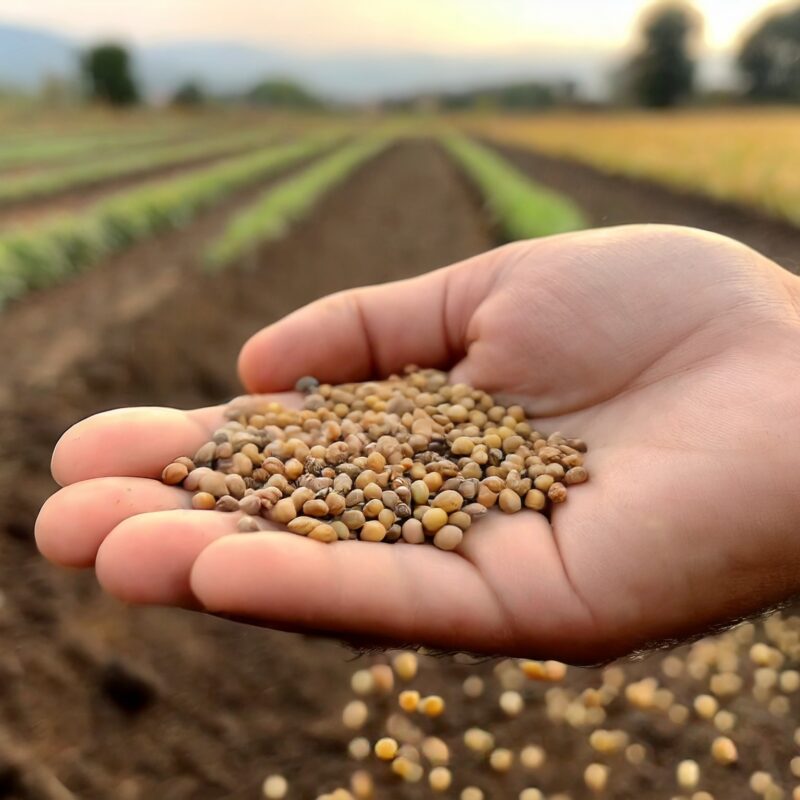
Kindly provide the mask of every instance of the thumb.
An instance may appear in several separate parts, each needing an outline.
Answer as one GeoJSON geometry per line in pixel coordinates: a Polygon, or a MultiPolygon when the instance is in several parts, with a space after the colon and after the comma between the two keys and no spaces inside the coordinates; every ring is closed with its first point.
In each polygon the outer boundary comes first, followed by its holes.
{"type": "Polygon", "coordinates": [[[498,251],[491,251],[468,260],[412,279],[340,292],[317,300],[258,332],[244,345],[239,358],[239,374],[247,390],[253,392],[270,392],[290,389],[299,377],[311,374],[324,382],[338,383],[364,380],[398,371],[408,364],[447,369],[460,360],[466,352],[469,320],[486,295],[499,266],[498,251]]]}

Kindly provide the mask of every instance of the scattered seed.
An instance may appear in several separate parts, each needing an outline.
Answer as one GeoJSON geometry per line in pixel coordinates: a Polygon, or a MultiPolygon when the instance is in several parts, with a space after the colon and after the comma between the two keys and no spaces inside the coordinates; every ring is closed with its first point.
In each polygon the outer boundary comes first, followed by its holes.
{"type": "Polygon", "coordinates": [[[687,759],[679,763],[676,770],[676,779],[680,788],[686,790],[691,790],[697,787],[700,777],[700,768],[696,761],[687,759]]]}
{"type": "Polygon", "coordinates": [[[586,785],[592,792],[597,793],[603,792],[607,785],[609,773],[609,768],[605,764],[593,763],[587,766],[584,772],[584,781],[586,785]]]}
{"type": "Polygon", "coordinates": [[[357,730],[363,727],[369,716],[369,710],[366,704],[360,700],[353,700],[344,707],[342,714],[342,721],[344,726],[351,730],[357,730]]]}
{"type": "Polygon", "coordinates": [[[390,737],[385,737],[380,739],[375,743],[374,750],[376,756],[380,759],[386,761],[390,761],[394,759],[398,749],[398,742],[394,739],[390,737]]]}
{"type": "Polygon", "coordinates": [[[392,665],[397,676],[403,681],[411,681],[416,677],[418,669],[418,659],[415,653],[407,651],[398,654],[393,658],[392,665]]]}
{"type": "Polygon", "coordinates": [[[269,800],[281,800],[286,797],[288,790],[288,781],[281,775],[270,775],[264,781],[262,787],[263,796],[269,800]]]}
{"type": "Polygon", "coordinates": [[[736,763],[738,759],[738,752],[735,743],[728,737],[721,736],[716,738],[713,742],[711,748],[711,752],[712,756],[717,763],[724,765],[728,765],[736,763]]]}
{"type": "Polygon", "coordinates": [[[356,737],[349,742],[348,747],[349,755],[356,760],[362,761],[369,757],[372,750],[369,740],[364,737],[356,737]]]}
{"type": "Polygon", "coordinates": [[[436,792],[444,792],[448,790],[452,782],[452,775],[449,769],[443,766],[437,766],[430,771],[429,776],[429,784],[432,790],[436,792]]]}
{"type": "Polygon", "coordinates": [[[490,753],[489,760],[489,764],[493,770],[504,773],[510,771],[514,759],[513,752],[506,748],[497,748],[490,753]]]}

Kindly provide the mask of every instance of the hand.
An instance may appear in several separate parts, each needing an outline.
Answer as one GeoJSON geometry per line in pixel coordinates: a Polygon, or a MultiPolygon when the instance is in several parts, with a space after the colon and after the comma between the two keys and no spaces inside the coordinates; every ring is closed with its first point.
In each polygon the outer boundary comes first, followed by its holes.
{"type": "Polygon", "coordinates": [[[595,662],[659,642],[680,639],[782,602],[800,589],[800,490],[800,280],[731,239],[678,228],[650,226],[595,231],[519,243],[412,280],[328,296],[255,335],[242,350],[239,371],[249,391],[284,391],[305,373],[333,382],[360,380],[398,370],[408,363],[452,368],[453,378],[524,403],[541,430],[582,437],[589,445],[590,482],[576,487],[552,515],[491,513],[470,531],[456,553],[425,546],[342,543],[324,545],[287,533],[235,534],[235,515],[189,510],[190,493],[158,483],[160,469],[177,455],[192,453],[221,422],[221,408],[184,412],[168,409],[130,409],[100,414],[67,431],[53,456],[53,474],[64,487],[43,508],[36,528],[43,554],[66,565],[92,566],[106,590],[128,602],[175,604],[248,619],[272,627],[318,631],[445,648],[595,662]]]}

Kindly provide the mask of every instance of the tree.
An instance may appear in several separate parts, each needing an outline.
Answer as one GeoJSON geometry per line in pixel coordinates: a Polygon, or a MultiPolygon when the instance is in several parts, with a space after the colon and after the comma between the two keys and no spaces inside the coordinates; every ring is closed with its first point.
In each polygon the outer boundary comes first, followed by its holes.
{"type": "Polygon", "coordinates": [[[701,17],[692,7],[680,2],[658,3],[646,11],[640,24],[642,40],[641,48],[628,65],[627,76],[630,89],[637,102],[644,106],[662,108],[674,106],[692,93],[695,70],[694,46],[702,27],[701,17]]]}
{"type": "Polygon", "coordinates": [[[301,86],[289,80],[277,79],[261,81],[247,93],[246,98],[253,104],[278,108],[286,108],[304,110],[312,110],[322,108],[324,104],[320,99],[301,86]]]}
{"type": "Polygon", "coordinates": [[[762,20],[745,39],[738,55],[738,65],[747,82],[746,93],[753,99],[800,101],[800,5],[792,9],[773,12],[762,20]]]}
{"type": "Polygon", "coordinates": [[[128,51],[121,45],[110,43],[93,47],[84,54],[82,61],[82,72],[89,96],[96,100],[118,106],[131,105],[139,101],[139,92],[131,70],[131,61],[128,51]]]}
{"type": "Polygon", "coordinates": [[[173,105],[183,107],[194,107],[202,105],[206,102],[206,93],[200,84],[194,81],[187,81],[177,88],[172,97],[171,101],[173,105]]]}

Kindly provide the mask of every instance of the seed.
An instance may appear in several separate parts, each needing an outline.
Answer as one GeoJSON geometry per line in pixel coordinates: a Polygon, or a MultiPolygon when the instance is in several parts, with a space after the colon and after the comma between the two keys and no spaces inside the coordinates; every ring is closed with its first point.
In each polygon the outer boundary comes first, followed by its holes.
{"type": "Polygon", "coordinates": [[[390,737],[385,737],[380,739],[375,743],[374,750],[375,753],[378,758],[385,761],[391,761],[396,755],[398,748],[398,744],[396,740],[390,737]]]}
{"type": "Polygon", "coordinates": [[[234,512],[239,510],[239,501],[229,495],[224,495],[216,501],[215,508],[216,510],[228,513],[234,512]]]}
{"type": "Polygon", "coordinates": [[[361,540],[375,542],[383,541],[386,537],[387,529],[379,522],[375,520],[370,520],[365,523],[361,530],[360,536],[361,540]]]}
{"type": "Polygon", "coordinates": [[[270,775],[264,781],[262,785],[262,792],[265,798],[272,800],[282,800],[286,795],[288,791],[288,783],[284,777],[280,775],[270,775]]]}
{"type": "Polygon", "coordinates": [[[237,521],[237,529],[239,532],[246,533],[256,532],[260,530],[259,524],[255,518],[248,516],[244,516],[237,521]]]}
{"type": "Polygon", "coordinates": [[[522,790],[519,795],[519,800],[545,800],[545,797],[539,789],[531,787],[529,787],[522,790]]]}
{"type": "Polygon", "coordinates": [[[304,515],[314,517],[323,517],[328,515],[328,506],[324,500],[316,499],[312,499],[304,502],[302,509],[304,515]]]}
{"type": "Polygon", "coordinates": [[[467,786],[462,791],[460,795],[460,800],[484,800],[484,793],[480,788],[473,786],[467,786]]]}
{"type": "Polygon", "coordinates": [[[220,472],[209,471],[201,476],[198,485],[200,491],[209,493],[216,497],[219,497],[227,494],[227,485],[225,481],[225,476],[220,472]]]}
{"type": "Polygon", "coordinates": [[[422,753],[432,766],[444,766],[448,764],[450,759],[450,754],[448,746],[441,738],[431,736],[425,738],[422,742],[421,747],[422,753]]]}
{"type": "Polygon", "coordinates": [[[364,737],[356,737],[349,742],[348,747],[348,753],[353,758],[360,761],[366,759],[370,754],[372,750],[369,740],[364,737]]]}
{"type": "Polygon", "coordinates": [[[508,772],[513,764],[513,753],[511,750],[504,748],[497,748],[491,752],[489,759],[489,763],[492,769],[498,772],[508,772]]]}
{"type": "Polygon", "coordinates": [[[270,518],[274,521],[284,525],[292,521],[297,515],[297,510],[291,497],[284,497],[283,500],[279,500],[272,508],[270,514],[270,518]]]}
{"type": "Polygon", "coordinates": [[[215,508],[216,502],[214,495],[204,491],[200,491],[193,495],[192,500],[192,508],[200,510],[210,510],[215,508]]]}
{"type": "Polygon", "coordinates": [[[554,503],[563,503],[567,498],[567,491],[565,486],[559,482],[554,482],[548,490],[547,497],[554,503]]]}
{"type": "Polygon", "coordinates": [[[444,766],[436,766],[429,774],[429,784],[432,790],[438,792],[444,792],[448,790],[452,781],[452,776],[450,770],[444,766]]]}
{"type": "Polygon", "coordinates": [[[361,669],[353,673],[350,683],[352,691],[358,695],[365,696],[371,694],[375,689],[375,680],[372,672],[367,669],[361,669]]]}
{"type": "Polygon", "coordinates": [[[768,773],[764,771],[756,771],[751,774],[749,784],[752,791],[758,794],[765,794],[773,782],[772,776],[768,773]]]}
{"type": "Polygon", "coordinates": [[[345,524],[338,520],[333,520],[330,524],[337,536],[338,540],[346,540],[350,538],[350,531],[345,524]]]}
{"type": "Polygon", "coordinates": [[[548,492],[550,488],[555,481],[551,475],[543,474],[534,479],[534,487],[539,490],[543,492],[548,492]]]}
{"type": "Polygon", "coordinates": [[[260,512],[262,507],[261,502],[261,498],[254,494],[243,497],[238,503],[239,509],[244,513],[253,516],[257,516],[260,512]]]}
{"type": "Polygon", "coordinates": [[[445,711],[445,702],[439,695],[431,695],[421,699],[419,705],[419,711],[425,715],[434,718],[439,716],[445,711]]]}
{"type": "Polygon", "coordinates": [[[633,765],[638,765],[644,762],[646,758],[647,752],[645,747],[637,742],[628,746],[625,750],[625,757],[628,762],[633,765]]]}
{"type": "Polygon", "coordinates": [[[440,508],[430,508],[423,516],[421,521],[425,530],[434,533],[444,526],[447,522],[448,518],[447,512],[440,508]]]}
{"type": "Polygon", "coordinates": [[[357,800],[371,800],[374,795],[374,783],[370,774],[364,770],[357,770],[350,776],[350,785],[352,793],[357,800]]]}
{"type": "Polygon", "coordinates": [[[484,689],[484,680],[477,675],[467,676],[462,685],[462,691],[469,699],[476,699],[483,695],[484,689]]]}
{"type": "Polygon", "coordinates": [[[436,533],[433,539],[434,545],[440,549],[445,550],[454,550],[460,545],[463,538],[463,531],[459,528],[453,525],[448,524],[440,528],[436,533]]]}
{"type": "Polygon", "coordinates": [[[575,466],[567,470],[563,477],[564,477],[564,484],[571,485],[578,484],[584,482],[588,479],[588,473],[584,466],[575,466]]]}
{"type": "Polygon", "coordinates": [[[417,480],[412,482],[411,487],[412,498],[415,504],[419,505],[423,505],[427,503],[430,496],[430,491],[426,483],[422,480],[417,480]]]}
{"type": "Polygon", "coordinates": [[[499,493],[498,504],[502,511],[506,513],[515,513],[521,510],[522,504],[521,500],[518,494],[511,489],[505,488],[499,493]]]}
{"type": "Polygon", "coordinates": [[[728,737],[721,736],[716,738],[712,743],[711,752],[712,756],[717,763],[724,765],[729,765],[735,763],[738,759],[738,753],[735,743],[728,737]]]}
{"type": "Polygon", "coordinates": [[[425,540],[425,535],[422,523],[418,519],[411,518],[402,523],[402,538],[407,542],[411,544],[422,544],[425,540]]]}
{"type": "Polygon", "coordinates": [[[500,707],[505,714],[510,717],[518,716],[524,709],[524,700],[521,694],[516,691],[510,690],[504,692],[500,695],[499,702],[500,707]]]}
{"type": "Polygon", "coordinates": [[[386,664],[375,664],[370,667],[370,672],[372,676],[375,690],[380,694],[388,694],[392,692],[394,688],[394,674],[390,666],[386,664]]]}
{"type": "Polygon", "coordinates": [[[345,727],[352,730],[357,730],[361,728],[366,724],[369,714],[367,705],[362,700],[353,700],[344,707],[342,714],[342,722],[345,727]]]}
{"type": "Polygon", "coordinates": [[[467,456],[471,454],[475,448],[475,444],[471,438],[464,436],[456,437],[451,446],[451,450],[453,454],[458,455],[467,456]]]}
{"type": "Polygon", "coordinates": [[[722,733],[728,733],[734,729],[736,722],[736,716],[732,713],[726,710],[720,710],[714,717],[714,725],[716,729],[722,733]]]}
{"type": "Polygon", "coordinates": [[[702,719],[712,719],[717,712],[719,707],[718,701],[712,696],[705,694],[701,694],[696,697],[693,704],[696,712],[702,719]]]}
{"type": "Polygon", "coordinates": [[[488,753],[494,746],[494,736],[488,731],[478,728],[468,728],[464,734],[464,742],[467,748],[478,753],[488,753]]]}
{"type": "Polygon", "coordinates": [[[584,772],[584,781],[586,785],[592,792],[599,793],[605,790],[608,781],[609,769],[605,764],[593,763],[587,766],[584,772]]]}
{"type": "Polygon", "coordinates": [[[524,505],[528,508],[538,511],[543,509],[546,504],[546,496],[540,489],[531,489],[525,494],[524,505]]]}
{"type": "Polygon", "coordinates": [[[539,769],[544,764],[545,758],[545,752],[541,747],[533,745],[529,745],[520,750],[520,764],[527,770],[534,771],[539,769]]]}
{"type": "Polygon", "coordinates": [[[697,787],[700,777],[700,768],[696,761],[687,759],[680,762],[676,769],[676,779],[680,788],[686,790],[691,790],[697,787]]]}
{"type": "Polygon", "coordinates": [[[779,686],[781,690],[786,693],[793,693],[800,689],[800,673],[796,670],[786,670],[781,672],[779,678],[779,686]]]}
{"type": "Polygon", "coordinates": [[[189,473],[187,466],[181,463],[174,462],[165,467],[162,473],[162,480],[165,484],[172,485],[176,485],[182,483],[189,473]]]}
{"type": "Polygon", "coordinates": [[[341,520],[349,530],[357,530],[361,528],[367,520],[364,515],[360,510],[354,509],[347,509],[341,516],[341,520]]]}
{"type": "Polygon", "coordinates": [[[415,690],[403,690],[398,697],[398,703],[401,709],[409,713],[412,713],[417,710],[420,699],[420,693],[415,690]]]}
{"type": "Polygon", "coordinates": [[[434,498],[431,504],[433,508],[444,510],[448,514],[459,510],[462,506],[463,502],[463,497],[456,491],[448,490],[440,493],[434,498]]]}
{"type": "Polygon", "coordinates": [[[396,675],[402,680],[407,682],[414,679],[417,674],[418,668],[418,659],[415,653],[407,651],[397,654],[394,658],[392,664],[396,675]]]}
{"type": "Polygon", "coordinates": [[[322,523],[313,528],[308,535],[308,538],[318,541],[328,543],[338,540],[339,537],[335,529],[329,524],[322,523]]]}

